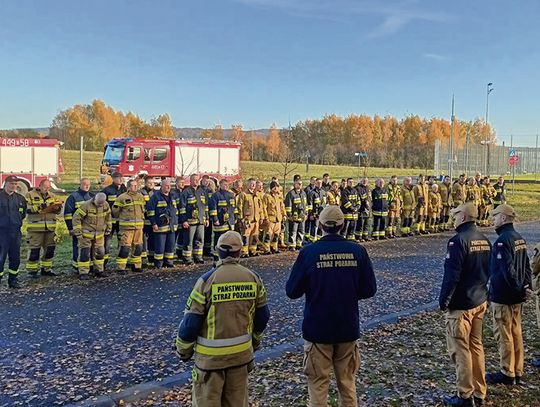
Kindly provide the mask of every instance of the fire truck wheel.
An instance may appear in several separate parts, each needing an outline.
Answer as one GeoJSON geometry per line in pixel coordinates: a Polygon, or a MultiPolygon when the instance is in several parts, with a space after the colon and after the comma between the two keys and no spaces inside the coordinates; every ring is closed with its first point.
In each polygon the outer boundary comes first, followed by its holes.
{"type": "Polygon", "coordinates": [[[23,181],[18,181],[17,184],[17,192],[25,197],[28,192],[29,190],[29,188],[28,184],[23,181]]]}

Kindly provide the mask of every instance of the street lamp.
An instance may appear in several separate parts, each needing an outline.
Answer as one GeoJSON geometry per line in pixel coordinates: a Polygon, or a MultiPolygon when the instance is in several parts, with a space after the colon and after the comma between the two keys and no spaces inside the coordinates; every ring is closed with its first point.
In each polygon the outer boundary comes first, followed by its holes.
{"type": "Polygon", "coordinates": [[[358,178],[360,178],[360,172],[361,162],[361,158],[363,157],[367,158],[367,153],[359,152],[354,153],[355,157],[358,157],[358,178]]]}
{"type": "MultiPolygon", "coordinates": [[[[490,148],[491,140],[489,139],[484,140],[486,147],[486,153],[485,166],[484,171],[486,175],[489,175],[490,169],[490,148]]],[[[494,90],[492,81],[487,84],[486,91],[486,104],[485,121],[486,127],[488,124],[489,102],[489,97],[490,93],[494,90]]]]}

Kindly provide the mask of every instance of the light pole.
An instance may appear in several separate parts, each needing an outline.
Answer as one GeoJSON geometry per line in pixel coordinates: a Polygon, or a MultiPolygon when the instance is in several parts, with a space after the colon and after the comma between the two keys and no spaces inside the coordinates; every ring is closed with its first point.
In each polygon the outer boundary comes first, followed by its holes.
{"type": "MultiPolygon", "coordinates": [[[[486,154],[485,167],[484,169],[485,175],[489,175],[490,167],[490,148],[491,138],[489,137],[485,140],[486,150],[486,154]]],[[[487,127],[488,125],[489,103],[489,97],[490,93],[494,90],[492,81],[487,84],[486,91],[486,102],[485,123],[487,127]]],[[[491,131],[489,135],[490,136],[491,135],[491,131]]]]}

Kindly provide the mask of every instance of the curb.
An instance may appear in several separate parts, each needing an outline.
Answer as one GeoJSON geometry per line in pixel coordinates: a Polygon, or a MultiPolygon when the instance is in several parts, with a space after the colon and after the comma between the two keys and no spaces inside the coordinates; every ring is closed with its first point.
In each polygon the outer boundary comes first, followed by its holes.
{"type": "MultiPolygon", "coordinates": [[[[143,383],[135,385],[117,393],[111,393],[107,395],[92,397],[80,402],[67,405],[67,407],[114,407],[120,405],[121,400],[124,403],[135,402],[153,395],[164,393],[172,388],[187,384],[191,378],[191,370],[180,374],[153,381],[143,383]]],[[[438,301],[433,301],[429,303],[419,305],[415,307],[384,315],[370,320],[364,323],[360,327],[361,331],[366,331],[374,329],[381,325],[396,323],[399,318],[411,316],[424,311],[431,311],[438,308],[438,301]]],[[[304,341],[301,337],[291,342],[282,344],[256,352],[255,361],[259,363],[278,358],[287,352],[291,352],[296,351],[302,348],[304,341]]]]}

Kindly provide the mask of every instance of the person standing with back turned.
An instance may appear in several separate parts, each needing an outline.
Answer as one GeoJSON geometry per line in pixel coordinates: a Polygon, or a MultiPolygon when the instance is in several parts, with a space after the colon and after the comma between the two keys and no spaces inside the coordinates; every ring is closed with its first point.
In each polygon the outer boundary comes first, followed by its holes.
{"type": "Polygon", "coordinates": [[[308,380],[309,403],[310,407],[326,407],[331,369],[335,373],[341,407],[354,407],[358,405],[356,392],[355,377],[360,364],[359,350],[357,340],[360,335],[358,301],[375,296],[376,290],[376,282],[371,262],[365,248],[353,241],[349,241],[339,233],[344,223],[344,215],[338,206],[331,205],[324,208],[319,217],[319,223],[324,236],[318,241],[303,248],[300,252],[286,284],[286,294],[291,300],[306,296],[302,329],[304,341],[304,371],[308,380]]]}

